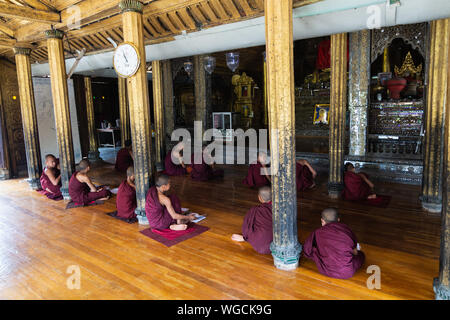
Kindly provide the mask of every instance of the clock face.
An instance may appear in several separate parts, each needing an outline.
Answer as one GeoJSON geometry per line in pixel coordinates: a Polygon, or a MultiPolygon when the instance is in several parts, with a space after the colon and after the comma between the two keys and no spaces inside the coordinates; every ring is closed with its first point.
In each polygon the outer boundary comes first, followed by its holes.
{"type": "Polygon", "coordinates": [[[131,44],[127,43],[123,43],[117,47],[114,53],[113,63],[115,69],[119,76],[126,78],[133,76],[137,71],[139,67],[140,63],[140,58],[138,53],[135,47],[131,44]]]}

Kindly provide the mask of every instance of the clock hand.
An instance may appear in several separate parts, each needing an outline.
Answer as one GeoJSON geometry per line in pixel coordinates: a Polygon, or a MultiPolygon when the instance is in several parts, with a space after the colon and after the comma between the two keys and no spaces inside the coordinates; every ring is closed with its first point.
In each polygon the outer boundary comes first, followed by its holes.
{"type": "Polygon", "coordinates": [[[127,64],[128,62],[128,61],[124,53],[123,54],[123,55],[126,61],[127,64]]]}

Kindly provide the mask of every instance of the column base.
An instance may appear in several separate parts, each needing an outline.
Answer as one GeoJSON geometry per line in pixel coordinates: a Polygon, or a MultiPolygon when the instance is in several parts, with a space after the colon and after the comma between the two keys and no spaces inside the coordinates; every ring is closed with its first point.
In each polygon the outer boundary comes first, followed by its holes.
{"type": "Polygon", "coordinates": [[[434,278],[433,285],[433,289],[435,293],[435,299],[438,300],[450,300],[450,287],[442,285],[439,281],[439,278],[434,278]]]}
{"type": "Polygon", "coordinates": [[[32,190],[40,190],[41,188],[40,180],[39,178],[35,178],[33,179],[27,179],[27,181],[30,186],[32,190]]]}
{"type": "Polygon", "coordinates": [[[442,201],[438,199],[428,198],[430,197],[421,196],[420,198],[422,206],[423,209],[431,213],[441,213],[442,211],[442,201]]]}
{"type": "Polygon", "coordinates": [[[97,151],[89,151],[88,154],[88,160],[93,162],[103,160],[100,157],[100,153],[97,149],[97,151]]]}
{"type": "Polygon", "coordinates": [[[290,246],[277,246],[272,241],[270,248],[274,260],[274,264],[277,269],[288,271],[295,270],[299,264],[299,260],[302,249],[302,245],[298,242],[290,246]]]}
{"type": "Polygon", "coordinates": [[[328,184],[328,193],[329,197],[333,199],[337,199],[339,198],[344,187],[342,183],[338,183],[330,182],[328,184]]]}
{"type": "Polygon", "coordinates": [[[71,198],[69,194],[68,189],[69,188],[65,188],[61,187],[61,189],[60,189],[64,200],[69,200],[70,202],[71,198]]]}
{"type": "Polygon", "coordinates": [[[149,222],[147,218],[145,213],[145,209],[136,208],[135,210],[135,214],[136,213],[139,225],[149,225],[149,222]]]}

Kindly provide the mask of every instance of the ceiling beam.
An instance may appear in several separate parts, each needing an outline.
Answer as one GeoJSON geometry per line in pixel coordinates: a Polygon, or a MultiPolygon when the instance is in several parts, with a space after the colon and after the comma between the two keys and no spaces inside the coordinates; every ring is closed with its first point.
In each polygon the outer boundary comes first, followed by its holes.
{"type": "Polygon", "coordinates": [[[23,20],[41,22],[51,24],[53,24],[61,22],[59,13],[48,11],[34,9],[22,6],[8,4],[4,3],[0,3],[0,16],[3,16],[23,20]]]}
{"type": "Polygon", "coordinates": [[[7,35],[8,37],[13,38],[14,38],[14,31],[9,28],[6,26],[2,24],[0,24],[0,32],[1,32],[7,35]]]}
{"type": "Polygon", "coordinates": [[[16,40],[12,39],[0,39],[0,47],[7,48],[13,48],[16,43],[16,40]]]}

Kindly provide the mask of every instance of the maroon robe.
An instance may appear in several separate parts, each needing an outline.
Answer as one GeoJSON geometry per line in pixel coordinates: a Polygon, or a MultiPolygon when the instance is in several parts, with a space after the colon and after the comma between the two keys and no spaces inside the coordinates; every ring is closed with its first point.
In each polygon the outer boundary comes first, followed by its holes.
{"type": "Polygon", "coordinates": [[[242,233],[245,240],[250,243],[255,250],[259,253],[264,254],[271,254],[270,245],[273,239],[272,216],[272,203],[270,202],[268,203],[263,203],[254,207],[249,210],[244,219],[242,229],[242,233]]]}
{"type": "Polygon", "coordinates": [[[320,273],[333,278],[344,279],[351,278],[357,270],[361,267],[365,259],[365,254],[359,250],[357,256],[353,255],[353,250],[357,245],[356,237],[349,227],[342,223],[334,222],[325,225],[311,233],[304,243],[303,250],[304,255],[315,262],[320,273]]]}
{"type": "Polygon", "coordinates": [[[360,175],[350,171],[346,171],[344,175],[344,189],[342,193],[342,198],[345,200],[358,201],[362,200],[366,200],[369,195],[374,194],[369,185],[362,179],[360,175]]]}
{"type": "Polygon", "coordinates": [[[192,179],[198,181],[205,181],[224,176],[224,171],[220,169],[218,169],[214,170],[210,165],[206,164],[202,155],[202,163],[200,164],[195,164],[194,161],[194,154],[192,154],[191,161],[191,165],[190,165],[192,169],[191,176],[192,179]]]}
{"type": "Polygon", "coordinates": [[[126,172],[129,166],[133,166],[133,159],[130,154],[130,152],[127,148],[123,148],[119,150],[117,154],[115,166],[116,170],[117,170],[121,172],[126,172]]]}
{"type": "Polygon", "coordinates": [[[69,181],[69,194],[72,200],[76,204],[81,204],[86,205],[101,198],[104,198],[111,195],[111,191],[104,189],[98,192],[90,192],[89,186],[85,183],[80,182],[76,177],[79,171],[75,171],[75,172],[72,176],[69,181]]]}
{"type": "Polygon", "coordinates": [[[312,173],[309,168],[305,165],[301,165],[300,163],[296,162],[296,181],[297,191],[303,191],[309,189],[314,183],[314,179],[312,173]]]}
{"type": "MultiPolygon", "coordinates": [[[[158,191],[154,185],[149,190],[146,197],[146,203],[145,208],[146,216],[152,229],[157,229],[159,230],[168,229],[171,225],[176,223],[176,219],[173,219],[166,207],[160,203],[158,195],[158,191]]],[[[179,199],[174,193],[167,197],[169,197],[175,212],[181,214],[181,204],[179,199]]]]}
{"type": "Polygon", "coordinates": [[[117,213],[117,217],[128,219],[136,218],[135,209],[137,208],[136,191],[133,187],[128,184],[127,180],[124,180],[120,185],[118,189],[117,197],[116,201],[117,213]]]}
{"type": "MultiPolygon", "coordinates": [[[[55,200],[59,200],[64,199],[60,190],[61,186],[61,180],[56,186],[52,183],[50,179],[46,173],[47,170],[52,170],[50,169],[44,168],[44,169],[40,178],[40,181],[43,192],[49,199],[55,200]]],[[[57,176],[61,173],[60,172],[59,170],[55,168],[55,173],[57,176]]]]}
{"type": "Polygon", "coordinates": [[[257,162],[256,164],[250,164],[246,178],[243,180],[243,184],[244,184],[250,187],[254,187],[258,188],[263,186],[270,185],[270,181],[268,180],[266,176],[261,173],[262,167],[261,163],[257,162]]]}
{"type": "Polygon", "coordinates": [[[171,158],[171,155],[172,151],[173,150],[169,151],[165,158],[165,169],[164,173],[170,176],[175,176],[186,175],[187,171],[186,170],[183,166],[174,164],[171,158]]]}

